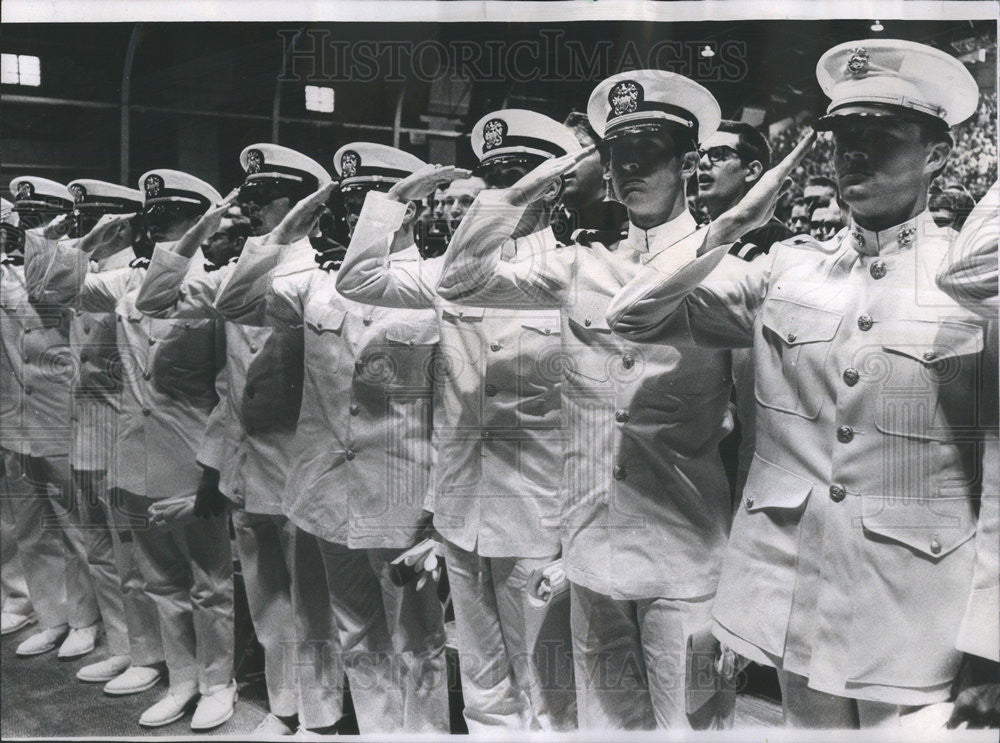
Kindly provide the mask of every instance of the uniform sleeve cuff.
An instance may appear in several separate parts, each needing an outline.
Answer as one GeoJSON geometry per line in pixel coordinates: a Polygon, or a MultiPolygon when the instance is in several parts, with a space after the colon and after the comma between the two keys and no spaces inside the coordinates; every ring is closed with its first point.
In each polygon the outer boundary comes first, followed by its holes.
{"type": "Polygon", "coordinates": [[[155,265],[159,267],[176,271],[186,271],[190,263],[191,259],[180,255],[158,244],[154,249],[151,261],[151,266],[155,265]]]}

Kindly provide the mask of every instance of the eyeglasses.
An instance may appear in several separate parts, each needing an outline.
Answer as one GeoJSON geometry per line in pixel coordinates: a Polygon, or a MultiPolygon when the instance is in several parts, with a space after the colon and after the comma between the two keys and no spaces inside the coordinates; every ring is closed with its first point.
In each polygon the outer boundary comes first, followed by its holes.
{"type": "Polygon", "coordinates": [[[698,152],[699,157],[708,157],[709,161],[714,165],[727,160],[735,158],[740,158],[738,151],[732,147],[725,145],[718,145],[704,149],[699,149],[698,152]]]}

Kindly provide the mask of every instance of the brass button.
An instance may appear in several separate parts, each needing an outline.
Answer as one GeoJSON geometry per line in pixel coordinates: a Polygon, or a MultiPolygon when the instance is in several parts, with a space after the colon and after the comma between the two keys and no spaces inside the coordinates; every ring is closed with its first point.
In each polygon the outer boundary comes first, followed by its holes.
{"type": "Polygon", "coordinates": [[[933,554],[938,554],[942,551],[942,546],[940,542],[937,538],[933,538],[930,544],[930,549],[933,554]]]}
{"type": "Polygon", "coordinates": [[[250,352],[252,353],[256,353],[259,351],[259,347],[255,344],[251,344],[249,348],[250,352]]]}
{"type": "Polygon", "coordinates": [[[496,396],[498,392],[496,385],[492,384],[487,384],[485,388],[485,392],[486,396],[491,397],[496,396]]]}
{"type": "Polygon", "coordinates": [[[550,335],[552,331],[551,330],[550,328],[546,328],[543,330],[543,334],[546,335],[550,335]]]}
{"type": "Polygon", "coordinates": [[[501,344],[497,342],[491,342],[490,347],[491,351],[496,352],[500,350],[501,348],[501,344]]]}
{"type": "Polygon", "coordinates": [[[865,313],[860,316],[857,321],[858,326],[862,331],[866,331],[870,330],[873,325],[873,319],[869,314],[865,313]]]}
{"type": "Polygon", "coordinates": [[[624,409],[619,409],[615,411],[615,420],[620,423],[627,423],[630,419],[630,414],[628,410],[624,409]]]}
{"type": "Polygon", "coordinates": [[[324,328],[322,327],[324,327],[322,322],[317,322],[317,328],[321,330],[324,328]]]}
{"type": "Polygon", "coordinates": [[[626,479],[626,470],[624,466],[620,465],[615,465],[613,468],[613,475],[614,479],[620,481],[626,479]]]}
{"type": "Polygon", "coordinates": [[[366,327],[372,324],[372,318],[371,316],[367,316],[363,318],[363,323],[366,327]]]}
{"type": "Polygon", "coordinates": [[[870,267],[870,273],[873,278],[877,280],[883,278],[886,274],[886,265],[884,261],[880,260],[876,260],[870,267]]]}
{"type": "Polygon", "coordinates": [[[151,379],[151,373],[147,371],[143,373],[143,379],[147,381],[151,379]]]}
{"type": "Polygon", "coordinates": [[[89,325],[85,325],[83,328],[83,332],[88,335],[91,331],[91,329],[89,325]]]}
{"type": "Polygon", "coordinates": [[[29,385],[24,386],[24,391],[26,395],[31,395],[33,391],[31,386],[29,385]]]}
{"type": "Polygon", "coordinates": [[[829,491],[830,496],[833,501],[838,502],[842,501],[846,495],[846,489],[842,486],[838,484],[834,484],[830,486],[829,491]]]}
{"type": "Polygon", "coordinates": [[[584,321],[585,326],[590,327],[592,324],[592,319],[591,317],[587,317],[584,321]]]}
{"type": "Polygon", "coordinates": [[[631,354],[627,353],[623,355],[622,360],[623,367],[626,369],[630,369],[634,367],[635,361],[635,357],[631,354]]]}
{"type": "Polygon", "coordinates": [[[460,310],[459,312],[458,310],[457,316],[460,318],[464,317],[464,310],[460,310]]]}
{"type": "Polygon", "coordinates": [[[754,504],[754,500],[753,496],[747,496],[745,499],[745,504],[747,508],[752,508],[754,504]]]}
{"type": "Polygon", "coordinates": [[[143,408],[142,410],[142,414],[147,417],[151,416],[151,409],[147,408],[143,408]]]}
{"type": "Polygon", "coordinates": [[[22,355],[23,362],[28,363],[30,360],[29,355],[26,353],[22,355]]]}
{"type": "Polygon", "coordinates": [[[32,332],[32,328],[25,328],[24,333],[25,334],[29,334],[32,332]]]}
{"type": "Polygon", "coordinates": [[[933,361],[936,357],[936,353],[933,351],[927,351],[922,354],[925,361],[933,361]]]}
{"type": "Polygon", "coordinates": [[[359,414],[360,410],[360,406],[357,404],[350,404],[349,411],[350,415],[355,416],[359,414]]]}
{"type": "Polygon", "coordinates": [[[481,438],[486,439],[490,438],[491,435],[489,430],[485,430],[481,432],[481,438]]]}
{"type": "Polygon", "coordinates": [[[844,382],[849,386],[854,386],[860,380],[860,375],[857,369],[853,368],[848,368],[844,370],[843,375],[844,382]]]}
{"type": "Polygon", "coordinates": [[[349,448],[345,451],[345,458],[349,461],[353,460],[356,456],[354,450],[349,448]]]}
{"type": "Polygon", "coordinates": [[[155,344],[156,343],[156,339],[151,337],[148,340],[148,344],[151,346],[155,344]]]}
{"type": "Polygon", "coordinates": [[[837,437],[839,442],[844,443],[849,443],[853,438],[854,434],[853,427],[844,424],[837,429],[837,437]]]}
{"type": "Polygon", "coordinates": [[[797,335],[791,332],[786,335],[786,339],[788,343],[793,343],[797,339],[797,335]]]}

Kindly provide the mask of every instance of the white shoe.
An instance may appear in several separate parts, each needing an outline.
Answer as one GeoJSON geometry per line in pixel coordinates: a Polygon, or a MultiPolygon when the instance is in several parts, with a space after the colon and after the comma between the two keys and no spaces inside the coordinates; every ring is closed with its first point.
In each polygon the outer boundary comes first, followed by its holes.
{"type": "Polygon", "coordinates": [[[87,654],[94,650],[98,637],[101,632],[101,626],[99,622],[95,623],[87,627],[71,629],[67,637],[60,647],[58,653],[58,659],[67,660],[77,658],[87,654]]]}
{"type": "Polygon", "coordinates": [[[336,732],[325,734],[318,733],[310,730],[300,725],[294,736],[296,740],[326,740],[337,736],[336,732]]]}
{"type": "Polygon", "coordinates": [[[19,644],[16,650],[16,655],[21,656],[31,656],[43,654],[55,648],[58,643],[64,638],[69,630],[68,625],[61,625],[54,628],[44,629],[28,638],[19,644]]]}
{"type": "Polygon", "coordinates": [[[252,733],[252,737],[268,738],[282,736],[290,736],[296,732],[287,725],[279,718],[275,715],[269,713],[257,726],[252,733]]]}
{"type": "Polygon", "coordinates": [[[121,696],[139,693],[154,687],[162,676],[160,668],[148,666],[132,666],[103,686],[104,693],[115,696],[121,696]]]}
{"type": "Polygon", "coordinates": [[[33,613],[23,614],[12,612],[4,611],[0,613],[0,635],[7,635],[15,632],[37,621],[36,617],[33,613]]]}
{"type": "Polygon", "coordinates": [[[198,697],[197,689],[193,687],[185,687],[177,690],[171,690],[162,698],[143,713],[139,720],[139,725],[146,727],[160,727],[173,723],[182,717],[198,697]]]}
{"type": "Polygon", "coordinates": [[[81,681],[91,683],[102,683],[107,682],[121,675],[131,664],[131,658],[127,655],[116,655],[101,661],[84,666],[76,673],[76,678],[81,681]]]}
{"type": "Polygon", "coordinates": [[[217,727],[227,721],[233,716],[235,703],[237,698],[237,688],[235,680],[228,684],[212,687],[207,694],[203,694],[193,715],[191,725],[191,730],[205,730],[217,727]]]}

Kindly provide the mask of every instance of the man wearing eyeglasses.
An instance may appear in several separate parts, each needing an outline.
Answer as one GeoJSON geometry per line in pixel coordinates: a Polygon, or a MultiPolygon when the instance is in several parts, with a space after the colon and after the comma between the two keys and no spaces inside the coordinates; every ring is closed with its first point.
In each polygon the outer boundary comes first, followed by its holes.
{"type": "MultiPolygon", "coordinates": [[[[737,203],[771,165],[771,148],[764,136],[752,126],[744,122],[722,120],[718,131],[698,149],[700,157],[697,177],[699,198],[713,220],[737,203]]],[[[749,261],[767,253],[772,245],[791,236],[790,230],[773,216],[766,224],[743,235],[731,250],[732,254],[749,261]]]]}

